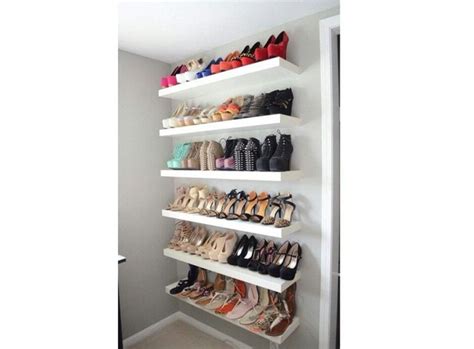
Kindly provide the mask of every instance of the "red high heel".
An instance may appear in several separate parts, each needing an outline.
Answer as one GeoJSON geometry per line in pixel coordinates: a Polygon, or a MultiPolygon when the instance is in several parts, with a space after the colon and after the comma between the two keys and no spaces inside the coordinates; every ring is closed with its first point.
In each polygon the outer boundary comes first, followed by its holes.
{"type": "Polygon", "coordinates": [[[242,65],[246,65],[251,64],[255,62],[255,51],[259,48],[261,48],[261,46],[260,42],[256,42],[249,51],[241,54],[240,58],[242,65]]]}
{"type": "Polygon", "coordinates": [[[286,59],[286,55],[287,47],[289,39],[287,33],[283,30],[278,36],[274,43],[273,43],[268,46],[268,56],[269,58],[278,57],[276,56],[286,59]]]}
{"type": "Polygon", "coordinates": [[[261,61],[269,58],[267,49],[269,45],[275,42],[275,38],[274,35],[271,35],[267,41],[267,42],[263,48],[260,47],[255,49],[255,55],[256,61],[261,61]]]}

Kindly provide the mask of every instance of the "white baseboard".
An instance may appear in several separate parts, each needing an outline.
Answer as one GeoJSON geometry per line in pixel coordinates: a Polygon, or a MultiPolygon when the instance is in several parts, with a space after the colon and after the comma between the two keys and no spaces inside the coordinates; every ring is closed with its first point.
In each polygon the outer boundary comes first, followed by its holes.
{"type": "Polygon", "coordinates": [[[180,319],[177,311],[169,316],[148,327],[141,331],[127,338],[123,341],[124,349],[126,349],[140,342],[146,338],[150,336],[164,327],[180,319]]]}
{"type": "Polygon", "coordinates": [[[253,348],[238,340],[221,332],[210,326],[205,324],[194,318],[188,315],[178,311],[137,333],[125,339],[123,343],[125,349],[129,348],[145,339],[166,326],[176,321],[181,320],[198,329],[220,340],[237,349],[253,349],[253,348]]]}

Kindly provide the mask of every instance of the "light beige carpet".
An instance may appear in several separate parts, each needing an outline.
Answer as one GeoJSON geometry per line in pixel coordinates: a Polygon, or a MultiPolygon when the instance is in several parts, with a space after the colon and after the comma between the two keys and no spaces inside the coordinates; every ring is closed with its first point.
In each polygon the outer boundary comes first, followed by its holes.
{"type": "Polygon", "coordinates": [[[144,340],[129,348],[130,349],[234,349],[233,347],[205,333],[182,321],[177,321],[166,326],[162,329],[144,340]]]}

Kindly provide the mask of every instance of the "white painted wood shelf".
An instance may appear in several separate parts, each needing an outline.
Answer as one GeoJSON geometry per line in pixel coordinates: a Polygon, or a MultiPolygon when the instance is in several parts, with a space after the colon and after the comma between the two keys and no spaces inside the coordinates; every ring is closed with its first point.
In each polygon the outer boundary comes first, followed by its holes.
{"type": "Polygon", "coordinates": [[[181,297],[170,293],[171,289],[177,286],[178,282],[168,285],[165,289],[167,294],[175,298],[201,310],[217,317],[241,328],[249,332],[257,335],[277,344],[282,344],[295,330],[299,325],[299,317],[294,317],[292,322],[285,332],[280,336],[269,336],[263,333],[255,333],[248,329],[246,325],[241,325],[238,320],[234,320],[228,319],[225,315],[217,314],[212,310],[207,309],[198,305],[190,299],[185,297],[181,297]]]}
{"type": "Polygon", "coordinates": [[[259,116],[233,120],[223,121],[197,125],[172,128],[159,130],[159,136],[172,137],[208,134],[212,134],[226,132],[231,132],[252,131],[276,128],[290,128],[298,126],[301,124],[301,119],[297,117],[280,114],[273,114],[271,115],[259,116]]]}
{"type": "Polygon", "coordinates": [[[194,214],[177,211],[166,210],[162,210],[162,216],[201,224],[233,230],[237,231],[246,232],[279,239],[287,237],[288,235],[298,231],[301,229],[301,222],[292,222],[289,227],[281,228],[274,227],[273,225],[266,225],[250,222],[246,222],[239,220],[232,220],[220,219],[213,217],[204,216],[199,214],[194,214]]]}
{"type": "Polygon", "coordinates": [[[201,257],[196,255],[192,255],[184,252],[166,248],[164,251],[164,255],[179,261],[189,264],[217,273],[271,290],[281,293],[294,283],[300,279],[300,271],[297,271],[294,280],[285,280],[267,275],[263,275],[257,272],[252,271],[246,268],[230,265],[207,259],[201,257]]]}
{"type": "Polygon", "coordinates": [[[190,170],[161,170],[161,177],[186,178],[213,179],[234,180],[266,181],[273,182],[291,181],[300,179],[303,175],[302,171],[298,170],[282,172],[274,172],[270,171],[266,172],[254,171],[218,171],[220,170],[212,171],[190,170]]]}
{"type": "Polygon", "coordinates": [[[299,67],[279,57],[244,66],[181,84],[158,90],[158,96],[173,99],[182,100],[194,98],[221,90],[230,90],[236,86],[240,86],[244,84],[255,85],[261,84],[262,81],[269,82],[273,82],[292,78],[301,72],[299,67]]]}

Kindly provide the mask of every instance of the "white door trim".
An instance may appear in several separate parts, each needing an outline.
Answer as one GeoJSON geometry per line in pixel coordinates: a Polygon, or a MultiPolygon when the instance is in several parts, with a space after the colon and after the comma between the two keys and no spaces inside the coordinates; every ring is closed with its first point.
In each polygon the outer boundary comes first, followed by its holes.
{"type": "Polygon", "coordinates": [[[338,152],[335,148],[339,141],[339,126],[335,123],[339,122],[338,107],[334,102],[338,97],[335,80],[337,67],[335,66],[336,38],[340,31],[340,15],[320,20],[320,51],[322,122],[322,206],[321,229],[321,275],[320,310],[319,349],[334,349],[336,342],[337,298],[337,288],[338,278],[337,271],[339,238],[338,234],[333,234],[339,230],[339,221],[335,214],[339,204],[338,198],[335,194],[338,189],[334,180],[339,165],[338,152]]]}

